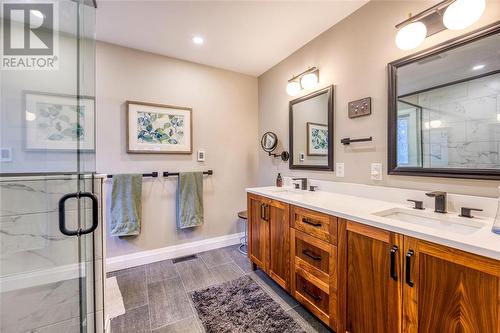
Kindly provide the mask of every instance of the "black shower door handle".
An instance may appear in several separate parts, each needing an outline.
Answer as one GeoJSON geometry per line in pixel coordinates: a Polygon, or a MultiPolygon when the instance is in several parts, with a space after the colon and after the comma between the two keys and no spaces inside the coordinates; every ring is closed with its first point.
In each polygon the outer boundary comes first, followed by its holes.
{"type": "Polygon", "coordinates": [[[98,225],[98,200],[96,195],[90,192],[77,192],[64,195],[59,201],[59,229],[62,234],[69,236],[78,236],[91,233],[97,229],[98,225]],[[81,199],[80,198],[91,198],[92,204],[92,224],[88,229],[67,230],[65,222],[65,203],[68,199],[72,198],[81,199]]]}

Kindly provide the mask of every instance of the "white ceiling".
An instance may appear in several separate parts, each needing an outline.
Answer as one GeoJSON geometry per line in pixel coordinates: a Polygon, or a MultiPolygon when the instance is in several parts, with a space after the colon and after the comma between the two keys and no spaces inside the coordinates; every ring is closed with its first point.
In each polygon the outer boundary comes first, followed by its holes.
{"type": "Polygon", "coordinates": [[[134,0],[97,0],[97,39],[103,41],[217,67],[256,76],[261,74],[288,56],[303,45],[365,4],[369,0],[291,1],[156,1],[134,0]],[[196,35],[202,36],[206,42],[201,46],[194,45],[191,38],[196,35]]]}

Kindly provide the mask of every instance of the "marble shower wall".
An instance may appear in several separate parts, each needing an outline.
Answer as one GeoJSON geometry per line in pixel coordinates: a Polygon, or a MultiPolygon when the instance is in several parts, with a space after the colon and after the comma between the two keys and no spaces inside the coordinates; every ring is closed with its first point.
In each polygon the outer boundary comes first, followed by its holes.
{"type": "Polygon", "coordinates": [[[418,104],[423,107],[422,118],[423,166],[428,167],[473,168],[496,169],[500,168],[500,73],[479,79],[421,93],[417,95],[418,104]]]}
{"type": "MultiPolygon", "coordinates": [[[[0,181],[0,331],[6,333],[27,332],[79,332],[80,300],[80,288],[78,274],[79,269],[85,271],[86,275],[87,310],[89,322],[93,322],[93,284],[93,271],[95,267],[97,305],[95,309],[101,317],[103,308],[102,287],[102,222],[92,236],[83,236],[80,243],[77,237],[67,237],[60,233],[58,226],[58,201],[64,194],[77,191],[77,180],[68,176],[55,177],[19,178],[0,181]],[[79,266],[79,257],[83,263],[79,266]],[[96,261],[94,265],[94,254],[96,261]]],[[[78,220],[77,200],[68,200],[66,207],[66,219],[68,228],[75,228],[78,220]]],[[[91,210],[89,201],[86,200],[80,213],[81,220],[90,225],[91,210]]],[[[92,180],[88,179],[81,181],[81,191],[92,191],[92,180]]],[[[93,191],[100,197],[102,186],[102,179],[95,179],[93,191]]]]}

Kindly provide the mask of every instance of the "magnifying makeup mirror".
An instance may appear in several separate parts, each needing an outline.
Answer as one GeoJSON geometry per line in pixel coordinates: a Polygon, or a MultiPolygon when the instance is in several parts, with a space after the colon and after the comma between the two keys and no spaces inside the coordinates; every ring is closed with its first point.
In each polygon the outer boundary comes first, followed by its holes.
{"type": "Polygon", "coordinates": [[[269,156],[278,157],[282,157],[280,158],[284,161],[288,161],[289,157],[289,153],[287,151],[283,151],[281,154],[277,154],[271,153],[277,148],[278,144],[278,138],[276,134],[272,132],[265,132],[261,139],[261,146],[263,150],[269,154],[269,156]]]}

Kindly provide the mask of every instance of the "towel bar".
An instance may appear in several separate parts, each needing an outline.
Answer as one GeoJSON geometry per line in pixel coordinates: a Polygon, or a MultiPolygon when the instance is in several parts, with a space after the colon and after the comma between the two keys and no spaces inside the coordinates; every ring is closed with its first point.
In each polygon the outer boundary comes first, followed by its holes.
{"type": "MultiPolygon", "coordinates": [[[[179,176],[180,173],[179,172],[173,173],[169,173],[171,172],[164,171],[163,173],[163,177],[175,176],[179,176]]],[[[207,170],[209,171],[205,171],[204,170],[203,175],[213,175],[213,170],[207,170]]]]}
{"type": "MultiPolygon", "coordinates": [[[[158,172],[154,172],[150,173],[145,173],[141,175],[144,177],[150,177],[157,178],[158,176],[158,172]]],[[[108,173],[107,178],[111,178],[114,176],[109,174],[108,173]]]]}

